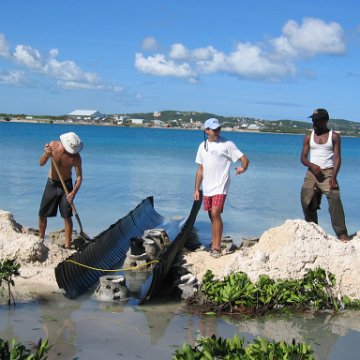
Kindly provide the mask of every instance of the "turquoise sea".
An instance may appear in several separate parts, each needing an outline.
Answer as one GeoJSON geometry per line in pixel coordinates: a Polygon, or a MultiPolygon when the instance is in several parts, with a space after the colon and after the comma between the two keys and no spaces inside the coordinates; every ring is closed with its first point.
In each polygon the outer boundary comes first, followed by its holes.
{"type": "MultiPolygon", "coordinates": [[[[154,196],[156,210],[163,216],[187,216],[192,204],[195,173],[197,168],[195,157],[198,145],[203,139],[203,131],[92,126],[31,124],[1,122],[0,127],[0,149],[2,156],[0,164],[0,208],[12,212],[19,223],[31,227],[37,227],[37,213],[49,166],[39,167],[38,162],[45,143],[58,138],[60,134],[70,131],[76,131],[85,144],[82,154],[84,178],[82,187],[75,201],[85,231],[91,236],[96,235],[133,209],[140,201],[148,196],[154,196]]],[[[234,141],[250,160],[249,170],[243,175],[232,177],[230,191],[224,210],[224,231],[240,242],[242,237],[259,236],[267,229],[281,224],[287,219],[303,218],[300,203],[300,190],[306,168],[299,162],[303,136],[295,135],[223,132],[224,136],[234,141]]],[[[360,203],[357,198],[359,188],[357,180],[360,173],[360,138],[342,138],[342,166],[339,179],[349,232],[357,232],[360,203]]],[[[204,242],[209,241],[209,223],[206,212],[200,211],[196,225],[204,242]]],[[[333,234],[327,210],[327,203],[325,198],[319,222],[326,231],[333,234]]],[[[62,219],[49,219],[49,231],[62,227],[62,219]]]]}
{"type": "MultiPolygon", "coordinates": [[[[36,124],[0,122],[0,208],[12,212],[17,223],[37,229],[37,213],[49,166],[39,167],[38,161],[46,142],[56,139],[64,132],[75,131],[85,143],[82,153],[84,181],[75,202],[85,232],[92,237],[100,233],[129,212],[146,197],[154,196],[156,210],[165,217],[187,216],[192,205],[195,173],[198,166],[194,162],[198,145],[203,139],[202,131],[194,130],[132,128],[77,125],[36,124]]],[[[14,336],[33,342],[48,333],[55,339],[57,351],[63,354],[56,357],[55,350],[50,358],[73,359],[97,359],[105,353],[109,359],[169,359],[175,347],[200,335],[215,333],[219,336],[231,336],[235,333],[248,339],[258,335],[287,338],[291,334],[300,339],[304,337],[316,348],[317,359],[353,359],[360,349],[360,315],[354,313],[345,322],[344,315],[334,317],[329,314],[310,319],[292,318],[241,320],[230,318],[212,319],[183,314],[178,315],[180,304],[169,303],[140,307],[133,304],[124,305],[98,304],[86,294],[75,300],[59,297],[55,303],[20,304],[12,311],[0,306],[0,337],[14,336]]],[[[230,192],[227,199],[223,216],[224,234],[229,235],[239,244],[244,237],[260,236],[265,230],[281,224],[287,219],[303,218],[300,203],[300,191],[306,169],[300,162],[303,136],[296,135],[223,132],[223,136],[234,141],[250,160],[250,166],[245,174],[238,176],[232,174],[230,192]]],[[[359,212],[360,138],[344,138],[342,140],[342,165],[339,180],[349,234],[359,231],[359,212]]],[[[201,210],[195,225],[202,243],[208,246],[210,239],[210,225],[206,213],[201,210]]],[[[327,203],[325,198],[319,216],[319,223],[328,233],[333,234],[327,209],[327,203]]],[[[48,220],[48,232],[63,228],[62,218],[48,220]]],[[[79,228],[74,218],[74,229],[79,228]]]]}

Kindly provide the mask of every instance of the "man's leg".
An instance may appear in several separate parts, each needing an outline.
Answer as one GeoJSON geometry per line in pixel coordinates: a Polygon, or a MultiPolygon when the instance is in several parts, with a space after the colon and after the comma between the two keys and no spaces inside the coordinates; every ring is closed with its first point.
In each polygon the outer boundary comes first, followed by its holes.
{"type": "Polygon", "coordinates": [[[342,204],[340,197],[339,190],[331,190],[327,196],[328,201],[329,205],[329,212],[333,228],[337,236],[340,240],[345,241],[350,240],[345,223],[345,216],[342,204]]]}
{"type": "Polygon", "coordinates": [[[318,224],[317,206],[314,206],[314,202],[316,194],[315,189],[316,182],[314,180],[314,175],[307,171],[301,191],[301,203],[304,215],[305,220],[308,222],[313,222],[316,224],[318,224]]]}
{"type": "Polygon", "coordinates": [[[70,217],[67,218],[64,218],[65,230],[65,248],[66,248],[70,249],[71,247],[72,237],[71,239],[73,226],[72,218],[70,217]]]}
{"type": "Polygon", "coordinates": [[[47,225],[47,218],[45,217],[39,216],[39,238],[43,240],[44,240],[45,236],[46,229],[47,225]]]}
{"type": "Polygon", "coordinates": [[[216,250],[220,251],[221,249],[221,241],[223,230],[223,224],[221,216],[222,209],[220,208],[214,207],[207,213],[209,213],[209,217],[211,221],[212,231],[212,247],[211,245],[212,250],[216,250]]]}

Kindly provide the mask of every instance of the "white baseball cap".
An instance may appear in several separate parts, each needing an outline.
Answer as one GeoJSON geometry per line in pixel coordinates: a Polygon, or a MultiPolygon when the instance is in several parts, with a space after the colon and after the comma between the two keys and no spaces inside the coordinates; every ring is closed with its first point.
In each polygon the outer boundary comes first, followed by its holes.
{"type": "Polygon", "coordinates": [[[215,130],[222,126],[220,124],[218,119],[216,118],[210,118],[205,121],[204,126],[205,129],[209,128],[213,130],[215,130]]]}

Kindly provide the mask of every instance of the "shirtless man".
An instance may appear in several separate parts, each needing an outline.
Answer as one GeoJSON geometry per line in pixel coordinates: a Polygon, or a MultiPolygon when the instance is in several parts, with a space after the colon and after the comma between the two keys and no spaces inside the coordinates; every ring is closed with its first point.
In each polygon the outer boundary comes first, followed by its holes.
{"type": "Polygon", "coordinates": [[[345,223],[345,217],[340,195],[339,186],[337,180],[337,176],[340,169],[341,161],[341,143],[339,134],[329,129],[327,126],[329,118],[328,112],[324,109],[316,109],[311,116],[313,124],[313,131],[305,136],[301,156],[301,163],[308,168],[301,191],[301,202],[306,222],[311,222],[318,223],[317,211],[323,194],[327,197],[332,226],[337,236],[341,241],[346,242],[350,239],[347,230],[345,223]]]}
{"type": "Polygon", "coordinates": [[[39,160],[39,165],[44,166],[50,158],[57,164],[60,173],[65,183],[69,193],[67,197],[64,191],[60,180],[55,168],[51,162],[47,181],[42,198],[39,211],[39,235],[40,239],[44,239],[47,225],[47,217],[56,217],[58,207],[63,218],[64,218],[65,230],[65,248],[71,249],[71,238],[73,226],[72,219],[72,211],[71,206],[76,194],[80,188],[82,181],[82,163],[80,153],[84,145],[76,133],[70,132],[60,135],[60,141],[52,141],[48,144],[45,144],[45,149],[39,160]],[[72,180],[72,168],[75,168],[76,180],[74,186],[72,180]]]}

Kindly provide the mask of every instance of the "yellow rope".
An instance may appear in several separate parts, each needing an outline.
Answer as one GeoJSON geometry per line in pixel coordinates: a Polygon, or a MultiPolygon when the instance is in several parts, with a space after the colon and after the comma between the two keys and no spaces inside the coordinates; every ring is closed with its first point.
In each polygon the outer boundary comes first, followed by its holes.
{"type": "Polygon", "coordinates": [[[136,266],[127,268],[110,270],[104,269],[95,268],[75,261],[70,259],[68,259],[65,261],[73,263],[79,266],[87,268],[93,270],[107,272],[112,272],[127,271],[132,270],[148,265],[159,262],[159,260],[153,260],[149,262],[136,266]]]}

